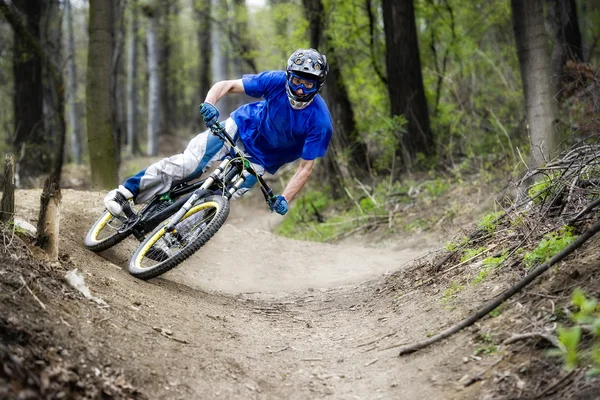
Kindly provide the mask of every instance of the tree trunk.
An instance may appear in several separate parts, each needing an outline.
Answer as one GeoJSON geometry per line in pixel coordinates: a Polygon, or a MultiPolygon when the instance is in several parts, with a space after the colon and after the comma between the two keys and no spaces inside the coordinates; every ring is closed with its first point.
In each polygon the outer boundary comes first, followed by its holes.
{"type": "Polygon", "coordinates": [[[82,155],[81,126],[78,112],[77,91],[78,84],[77,81],[77,74],[75,58],[75,49],[73,27],[73,18],[72,13],[71,0],[65,0],[65,21],[67,26],[66,33],[66,39],[68,55],[67,62],[68,97],[69,107],[69,115],[71,154],[73,160],[78,165],[82,163],[82,155]]]}
{"type": "Polygon", "coordinates": [[[137,0],[131,1],[131,11],[130,36],[128,44],[128,57],[127,80],[127,153],[130,155],[137,155],[141,154],[138,141],[137,128],[138,87],[137,83],[138,65],[138,41],[139,19],[139,8],[137,0]]]}
{"type": "MultiPolygon", "coordinates": [[[[283,43],[287,43],[288,41],[290,30],[289,18],[287,17],[288,13],[285,11],[283,12],[279,11],[289,7],[295,7],[295,5],[291,4],[291,0],[268,0],[268,4],[273,11],[272,15],[274,15],[275,33],[283,43]]],[[[286,48],[281,50],[280,56],[283,60],[287,60],[287,58],[295,49],[286,48]]]]}
{"type": "MultiPolygon", "coordinates": [[[[215,22],[211,22],[211,37],[212,55],[211,64],[213,83],[229,79],[230,77],[229,65],[230,61],[228,54],[227,43],[227,39],[222,27],[215,22]]],[[[220,0],[211,0],[211,6],[212,16],[215,20],[224,21],[227,17],[227,3],[220,0]]],[[[232,102],[232,96],[224,96],[219,102],[217,107],[221,115],[225,116],[229,114],[233,111],[232,102]]]]}
{"type": "Polygon", "coordinates": [[[113,120],[111,110],[111,64],[106,60],[112,60],[113,30],[113,0],[89,0],[89,44],[86,94],[87,128],[92,184],[93,188],[97,190],[114,188],[118,183],[116,145],[113,134],[113,120]]]}
{"type": "Polygon", "coordinates": [[[111,65],[111,110],[113,121],[113,133],[116,146],[116,159],[118,164],[120,162],[121,146],[125,139],[126,135],[125,90],[126,84],[124,56],[125,38],[125,23],[124,18],[125,0],[113,0],[113,53],[111,65]]]}
{"type": "Polygon", "coordinates": [[[3,186],[2,190],[3,194],[0,206],[0,223],[4,224],[8,224],[14,221],[14,208],[15,204],[14,199],[15,182],[14,177],[14,160],[13,156],[9,154],[5,158],[4,173],[3,186]]]}
{"type": "Polygon", "coordinates": [[[45,251],[50,259],[55,261],[58,260],[59,250],[59,236],[60,214],[60,209],[61,193],[59,187],[58,182],[51,177],[48,177],[45,182],[41,198],[39,215],[38,219],[36,245],[45,251]]]}
{"type": "MultiPolygon", "coordinates": [[[[14,31],[13,66],[14,88],[13,100],[14,118],[14,132],[12,140],[13,153],[17,154],[16,173],[16,183],[18,187],[29,187],[35,184],[35,179],[49,171],[51,164],[51,148],[48,144],[44,130],[42,64],[41,56],[35,51],[34,46],[24,33],[17,30],[15,24],[11,23],[14,31]]],[[[22,29],[27,30],[29,35],[39,44],[41,39],[40,32],[40,20],[42,13],[42,2],[23,0],[12,1],[26,20],[22,22],[22,29]]],[[[6,3],[2,2],[3,13],[15,12],[6,3]]]]}
{"type": "MultiPolygon", "coordinates": [[[[195,10],[198,22],[198,33],[197,31],[199,50],[199,84],[198,103],[203,102],[211,86],[211,58],[212,54],[211,49],[211,23],[210,19],[211,11],[211,2],[204,0],[196,0],[195,5],[195,10]]],[[[196,111],[196,127],[204,127],[204,123],[200,113],[196,111]]]]}
{"type": "MultiPolygon", "coordinates": [[[[230,52],[231,56],[230,63],[231,63],[230,74],[230,79],[239,79],[245,74],[256,74],[258,72],[253,55],[252,46],[250,39],[251,37],[248,26],[248,10],[245,0],[234,0],[233,8],[234,12],[230,25],[236,30],[229,29],[229,39],[230,45],[234,47],[230,52]]],[[[244,94],[231,97],[231,108],[235,109],[243,104],[255,101],[256,100],[244,94]]]]}
{"type": "Polygon", "coordinates": [[[551,57],[552,69],[555,85],[559,91],[562,84],[569,81],[569,77],[564,77],[563,69],[568,61],[579,62],[583,62],[582,41],[577,14],[576,4],[575,0],[548,0],[549,4],[548,13],[548,19],[553,35],[554,43],[551,57]]]}
{"type": "Polygon", "coordinates": [[[582,53],[583,61],[587,63],[591,62],[591,59],[600,44],[600,38],[598,35],[593,16],[595,10],[600,10],[600,0],[583,0],[576,2],[578,5],[577,13],[579,18],[578,25],[580,29],[582,45],[582,53]]]}
{"type": "Polygon", "coordinates": [[[171,28],[173,9],[173,3],[164,1],[159,3],[159,7],[156,8],[157,39],[158,57],[160,61],[158,66],[160,86],[160,112],[159,131],[161,135],[172,135],[172,123],[173,109],[171,108],[170,99],[172,90],[171,69],[171,58],[173,50],[172,42],[173,40],[171,28]]]}
{"type": "Polygon", "coordinates": [[[147,154],[155,157],[158,153],[158,141],[160,126],[160,80],[158,43],[157,42],[158,30],[156,13],[156,9],[148,5],[144,7],[144,12],[147,17],[148,22],[147,27],[148,69],[149,78],[148,101],[148,119],[147,142],[147,154]]]}
{"type": "Polygon", "coordinates": [[[368,171],[366,157],[366,149],[362,142],[353,139],[356,129],[352,107],[348,98],[348,94],[332,48],[328,48],[328,61],[330,68],[323,92],[323,96],[327,103],[331,114],[334,132],[324,162],[326,170],[326,180],[330,185],[337,199],[344,195],[344,182],[348,182],[357,177],[362,177],[367,174],[359,174],[360,171],[368,171]]]}
{"type": "Polygon", "coordinates": [[[542,164],[550,158],[556,149],[556,134],[554,125],[556,118],[557,108],[553,96],[554,92],[551,77],[551,64],[548,49],[547,37],[544,26],[544,20],[542,0],[511,0],[513,26],[515,39],[526,103],[532,160],[536,166],[542,164]]]}
{"type": "Polygon", "coordinates": [[[323,19],[324,11],[322,0],[303,0],[303,4],[310,28],[309,32],[311,48],[321,49],[327,58],[329,69],[327,80],[322,90],[322,94],[328,106],[332,119],[334,131],[331,142],[324,160],[324,179],[330,186],[335,196],[340,197],[344,195],[344,181],[349,182],[356,176],[356,171],[367,169],[355,168],[357,165],[366,166],[366,150],[363,143],[353,139],[356,129],[354,114],[340,69],[335,51],[329,44],[330,42],[328,34],[324,33],[324,23],[323,19]]]}
{"type": "Polygon", "coordinates": [[[44,115],[44,128],[47,145],[52,149],[56,149],[57,143],[53,140],[58,137],[58,119],[59,113],[64,113],[64,106],[61,110],[58,103],[57,95],[59,88],[55,85],[63,86],[63,74],[59,73],[57,82],[54,81],[52,74],[53,66],[62,66],[63,62],[62,55],[62,26],[60,17],[58,0],[48,0],[42,3],[42,11],[40,40],[41,48],[45,50],[46,56],[42,58],[42,78],[44,89],[43,101],[44,115]]]}
{"type": "Polygon", "coordinates": [[[407,166],[411,165],[412,161],[419,152],[427,156],[434,154],[434,147],[433,136],[430,128],[428,108],[424,90],[415,19],[413,0],[382,0],[383,19],[386,42],[386,60],[389,96],[392,116],[403,115],[408,122],[407,131],[402,137],[402,144],[401,153],[407,166]]]}
{"type": "MultiPolygon", "coordinates": [[[[46,125],[46,118],[52,119],[51,129],[55,131],[57,142],[55,147],[49,142],[44,150],[50,164],[43,172],[43,174],[51,174],[59,180],[62,166],[64,151],[65,124],[64,115],[64,88],[62,74],[56,63],[60,61],[48,56],[42,49],[42,45],[46,45],[51,53],[60,53],[60,51],[52,48],[52,43],[56,47],[60,48],[60,40],[47,40],[46,31],[37,38],[27,29],[18,12],[4,2],[0,2],[0,10],[12,26],[15,33],[29,49],[31,53],[22,56],[37,58],[43,67],[43,74],[45,74],[46,83],[41,83],[42,87],[47,89],[46,93],[42,90],[49,106],[49,114],[41,123],[46,125]],[[53,148],[57,148],[53,162],[51,154],[53,148]]],[[[48,15],[43,21],[53,20],[49,16],[52,8],[57,11],[56,3],[44,3],[44,10],[48,15]]],[[[21,157],[26,157],[26,148],[21,146],[21,157]]],[[[43,141],[35,143],[38,147],[43,146],[43,141]]],[[[43,139],[52,141],[45,134],[43,139]]],[[[47,28],[52,31],[61,32],[57,29],[47,28]]],[[[28,183],[33,183],[32,178],[28,183]]],[[[18,171],[16,177],[18,183],[18,171]]]]}
{"type": "Polygon", "coordinates": [[[44,2],[44,29],[42,35],[42,47],[45,52],[42,56],[45,93],[44,97],[46,134],[48,142],[52,144],[51,149],[53,153],[52,163],[50,171],[51,176],[60,183],[62,168],[64,161],[66,131],[65,112],[65,95],[63,74],[61,68],[63,64],[62,53],[62,26],[58,0],[44,2]]]}
{"type": "Polygon", "coordinates": [[[248,8],[245,0],[234,0],[233,9],[234,11],[233,20],[230,25],[235,27],[235,31],[229,30],[230,33],[229,38],[230,43],[233,47],[233,52],[236,56],[233,66],[234,77],[241,76],[242,73],[251,73],[255,74],[259,72],[253,55],[254,50],[248,25],[249,15],[248,8]]]}

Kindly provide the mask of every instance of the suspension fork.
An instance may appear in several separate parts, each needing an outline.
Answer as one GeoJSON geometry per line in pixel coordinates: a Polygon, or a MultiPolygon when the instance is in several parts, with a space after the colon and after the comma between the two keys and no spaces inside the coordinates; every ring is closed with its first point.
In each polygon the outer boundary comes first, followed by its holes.
{"type": "Polygon", "coordinates": [[[168,224],[164,228],[166,232],[171,232],[175,230],[175,226],[180,222],[185,215],[192,207],[194,203],[208,192],[208,190],[215,182],[222,183],[220,176],[231,160],[231,156],[227,156],[221,163],[198,189],[194,191],[190,197],[186,202],[174,215],[168,224]]]}

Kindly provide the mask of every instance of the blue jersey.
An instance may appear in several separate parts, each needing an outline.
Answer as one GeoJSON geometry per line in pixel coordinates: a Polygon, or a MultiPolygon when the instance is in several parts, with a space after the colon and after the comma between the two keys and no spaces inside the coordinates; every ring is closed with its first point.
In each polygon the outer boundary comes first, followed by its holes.
{"type": "Polygon", "coordinates": [[[332,135],[332,124],[330,115],[324,100],[317,94],[314,99],[306,108],[298,110],[292,108],[286,93],[286,73],[282,71],[268,71],[253,75],[244,75],[242,80],[246,94],[257,98],[261,97],[265,100],[244,105],[235,110],[231,116],[237,124],[240,137],[248,154],[252,157],[251,161],[260,164],[270,173],[274,173],[283,165],[301,158],[305,160],[312,160],[324,156],[332,135]]]}

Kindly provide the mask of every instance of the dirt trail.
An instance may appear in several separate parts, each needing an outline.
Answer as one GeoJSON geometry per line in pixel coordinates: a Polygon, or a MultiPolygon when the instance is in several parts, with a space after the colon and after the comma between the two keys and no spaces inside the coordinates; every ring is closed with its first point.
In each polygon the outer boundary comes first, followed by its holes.
{"type": "MultiPolygon", "coordinates": [[[[396,293],[380,293],[382,276],[398,269],[424,251],[395,250],[301,242],[278,237],[268,232],[279,217],[271,214],[256,199],[235,203],[229,221],[209,244],[183,265],[160,278],[145,282],[131,277],[124,268],[135,242],[133,238],[99,255],[87,251],[81,244],[87,229],[102,210],[102,194],[65,190],[62,199],[61,248],[85,275],[86,282],[94,294],[105,300],[111,307],[99,308],[92,305],[55,304],[61,315],[90,350],[104,360],[115,360],[148,398],[307,399],[326,397],[340,399],[424,399],[465,398],[466,393],[458,391],[453,384],[466,372],[462,359],[472,353],[463,333],[442,344],[405,358],[397,358],[397,349],[386,347],[418,340],[448,324],[462,314],[456,310],[446,310],[437,298],[419,294],[402,298],[396,293]]],[[[17,214],[33,220],[37,218],[40,191],[19,191],[17,214]]]]}

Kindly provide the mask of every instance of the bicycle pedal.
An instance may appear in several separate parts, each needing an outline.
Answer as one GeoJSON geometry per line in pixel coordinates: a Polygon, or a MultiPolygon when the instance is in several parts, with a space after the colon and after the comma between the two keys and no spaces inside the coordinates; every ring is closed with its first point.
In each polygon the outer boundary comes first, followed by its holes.
{"type": "Polygon", "coordinates": [[[129,221],[129,219],[137,218],[138,216],[132,209],[129,201],[123,205],[123,212],[129,221]]]}

